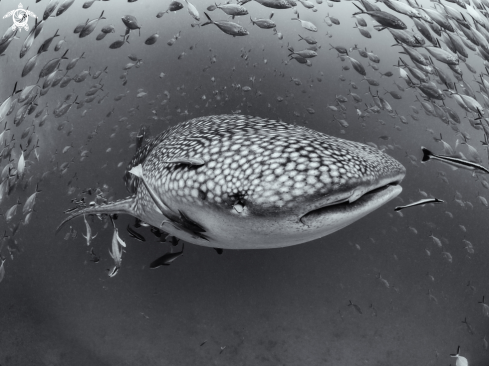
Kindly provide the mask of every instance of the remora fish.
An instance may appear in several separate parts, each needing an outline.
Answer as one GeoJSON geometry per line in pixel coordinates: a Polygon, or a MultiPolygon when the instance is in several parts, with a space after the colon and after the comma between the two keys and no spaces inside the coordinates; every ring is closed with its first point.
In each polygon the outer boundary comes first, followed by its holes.
{"type": "Polygon", "coordinates": [[[395,207],[394,211],[399,211],[405,208],[408,208],[423,205],[430,203],[444,203],[445,201],[437,199],[438,198],[431,198],[427,199],[423,199],[419,201],[403,206],[399,206],[395,207]]]}
{"type": "Polygon", "coordinates": [[[489,170],[483,166],[477,163],[466,160],[455,156],[437,155],[434,154],[429,150],[423,147],[422,148],[423,154],[422,163],[433,159],[449,165],[453,167],[458,168],[469,170],[474,170],[480,173],[489,174],[489,170]]]}
{"type": "Polygon", "coordinates": [[[87,235],[86,236],[82,234],[82,236],[86,239],[87,243],[87,246],[90,246],[92,239],[96,238],[97,234],[94,236],[92,236],[92,232],[91,228],[88,223],[84,214],[84,220],[86,227],[87,231],[87,235]]]}
{"type": "Polygon", "coordinates": [[[399,162],[380,151],[365,144],[344,140],[302,127],[256,117],[236,115],[220,115],[197,118],[176,125],[141,146],[127,168],[125,178],[126,186],[133,196],[121,200],[72,212],[60,225],[57,231],[67,222],[78,216],[86,214],[129,214],[186,242],[214,248],[235,249],[275,248],[299,244],[325,236],[345,227],[378,208],[403,191],[399,184],[405,176],[405,168],[399,162]],[[163,164],[174,156],[201,157],[205,163],[199,167],[186,164],[163,164]],[[140,169],[140,177],[132,175],[129,171],[140,169]],[[284,185],[294,188],[283,193],[284,185]]]}

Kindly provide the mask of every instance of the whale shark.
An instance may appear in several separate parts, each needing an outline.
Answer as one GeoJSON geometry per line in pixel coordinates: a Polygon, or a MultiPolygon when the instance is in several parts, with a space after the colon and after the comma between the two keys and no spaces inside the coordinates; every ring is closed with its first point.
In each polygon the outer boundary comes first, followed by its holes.
{"type": "Polygon", "coordinates": [[[201,117],[182,122],[153,137],[147,137],[144,129],[140,132],[136,153],[126,168],[124,182],[131,196],[113,202],[75,210],[59,225],[57,231],[67,222],[78,216],[94,214],[129,214],[188,243],[209,247],[228,249],[263,249],[284,247],[308,242],[336,232],[374,211],[401,193],[401,184],[406,172],[405,167],[395,159],[372,146],[335,137],[304,127],[270,119],[232,114],[201,117]]]}

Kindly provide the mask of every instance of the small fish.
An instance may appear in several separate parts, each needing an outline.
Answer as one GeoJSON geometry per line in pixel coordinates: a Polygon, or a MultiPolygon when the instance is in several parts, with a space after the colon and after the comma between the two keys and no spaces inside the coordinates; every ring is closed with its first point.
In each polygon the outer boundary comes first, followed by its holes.
{"type": "Polygon", "coordinates": [[[123,37],[122,40],[118,40],[110,44],[109,47],[111,49],[117,49],[121,47],[125,42],[130,43],[127,41],[128,37],[128,36],[123,35],[120,37],[123,37]]]}
{"type": "Polygon", "coordinates": [[[300,39],[299,38],[299,42],[301,40],[307,41],[305,42],[312,45],[314,44],[317,44],[317,41],[313,38],[308,36],[304,37],[303,38],[300,34],[298,35],[300,39]]]}
{"type": "Polygon", "coordinates": [[[430,203],[444,203],[445,201],[437,199],[438,198],[429,198],[427,199],[423,199],[419,201],[403,206],[399,206],[395,207],[394,211],[399,211],[405,208],[408,208],[416,206],[424,205],[430,203]]]}
{"type": "Polygon", "coordinates": [[[86,239],[87,243],[87,246],[90,246],[91,242],[98,234],[97,234],[94,236],[92,236],[92,232],[91,228],[88,223],[86,219],[85,215],[83,215],[85,224],[86,226],[87,231],[87,235],[86,236],[82,234],[82,236],[86,239]]]}
{"type": "Polygon", "coordinates": [[[129,224],[127,226],[127,231],[131,237],[142,242],[145,242],[146,240],[142,235],[138,233],[133,229],[131,228],[129,224]]]}
{"type": "Polygon", "coordinates": [[[115,31],[115,26],[113,25],[108,25],[104,27],[101,30],[101,32],[106,34],[110,33],[114,33],[115,31]]]}
{"type": "Polygon", "coordinates": [[[382,282],[382,283],[386,288],[390,288],[390,285],[388,281],[381,276],[381,274],[380,272],[377,278],[382,282]]]}
{"type": "Polygon", "coordinates": [[[50,0],[45,9],[43,16],[43,20],[44,20],[48,19],[56,8],[58,6],[59,0],[50,0]]]}
{"type": "Polygon", "coordinates": [[[28,198],[25,203],[22,211],[24,215],[28,214],[29,212],[33,211],[34,206],[36,197],[39,192],[41,192],[42,191],[38,189],[38,183],[36,186],[35,192],[30,196],[28,198]]]}
{"type": "Polygon", "coordinates": [[[398,18],[391,14],[383,11],[365,11],[355,4],[354,5],[361,11],[353,14],[355,16],[361,14],[367,14],[381,25],[375,28],[379,31],[386,28],[399,29],[403,30],[407,29],[407,25],[398,18]]]}
{"type": "Polygon", "coordinates": [[[121,265],[122,255],[122,250],[119,243],[118,236],[118,231],[112,218],[111,216],[111,220],[113,224],[114,230],[114,232],[112,240],[112,253],[109,249],[109,254],[113,259],[115,264],[115,268],[117,268],[117,270],[113,269],[109,274],[110,277],[114,276],[117,272],[121,265]],[[114,274],[111,276],[110,273],[114,274]]]}
{"type": "Polygon", "coordinates": [[[123,17],[122,16],[122,21],[129,31],[138,29],[139,31],[139,36],[141,27],[138,23],[137,19],[133,16],[131,15],[127,15],[123,17]]]}
{"type": "Polygon", "coordinates": [[[146,39],[145,44],[147,45],[151,45],[155,44],[159,37],[158,33],[156,33],[152,35],[146,39]]]}
{"type": "Polygon", "coordinates": [[[200,21],[200,16],[198,11],[194,5],[192,4],[187,0],[185,0],[187,4],[187,8],[189,13],[195,20],[200,21]]]}
{"type": "Polygon", "coordinates": [[[422,163],[431,160],[431,159],[436,160],[449,165],[453,167],[458,168],[477,171],[477,172],[482,173],[489,174],[489,170],[483,166],[479,164],[457,157],[448,156],[444,155],[435,155],[429,150],[423,147],[421,147],[423,154],[422,163]]]}
{"type": "Polygon", "coordinates": [[[302,27],[307,30],[314,32],[318,32],[318,28],[312,23],[308,21],[304,21],[299,18],[299,13],[297,13],[297,18],[291,18],[291,20],[296,20],[300,21],[302,27]]]}
{"type": "Polygon", "coordinates": [[[97,18],[88,22],[79,33],[79,38],[82,38],[87,36],[92,33],[98,24],[98,22],[102,19],[107,19],[103,17],[104,11],[102,11],[101,15],[97,18]]]}
{"type": "Polygon", "coordinates": [[[96,255],[93,248],[91,248],[89,254],[90,252],[90,254],[92,258],[89,260],[95,263],[98,263],[100,261],[100,257],[96,255]]]}
{"type": "Polygon", "coordinates": [[[49,75],[57,69],[60,63],[63,59],[67,59],[66,54],[67,54],[69,50],[66,50],[62,57],[56,58],[51,60],[47,62],[40,72],[39,77],[40,78],[44,77],[49,75]]]}
{"type": "Polygon", "coordinates": [[[50,37],[43,42],[38,51],[38,54],[40,54],[44,52],[47,52],[52,42],[55,37],[59,36],[58,34],[59,28],[52,37],[50,37]]]}
{"type": "Polygon", "coordinates": [[[482,304],[482,311],[484,316],[489,317],[489,305],[485,304],[484,299],[484,295],[483,298],[481,302],[478,303],[481,304],[482,304]]]}
{"type": "Polygon", "coordinates": [[[268,19],[262,18],[258,18],[254,19],[250,16],[251,23],[254,25],[256,25],[260,28],[265,29],[273,29],[276,27],[276,23],[271,20],[272,16],[273,18],[274,13],[271,13],[270,17],[268,19]]]}
{"type": "Polygon", "coordinates": [[[355,309],[359,314],[363,314],[361,308],[357,305],[351,302],[351,300],[349,300],[349,302],[348,306],[353,306],[355,309]]]}
{"type": "Polygon", "coordinates": [[[468,361],[466,358],[459,355],[460,353],[460,346],[458,346],[457,352],[456,354],[452,354],[449,356],[454,357],[457,359],[456,362],[456,366],[468,366],[468,361]]]}
{"type": "Polygon", "coordinates": [[[84,59],[84,56],[85,52],[83,52],[80,57],[75,58],[71,60],[70,61],[67,65],[66,68],[66,70],[70,70],[74,68],[79,60],[82,59],[84,59]]]}
{"type": "Polygon", "coordinates": [[[209,16],[208,14],[204,12],[204,13],[208,20],[208,22],[203,23],[202,26],[205,26],[209,24],[213,24],[217,26],[221,31],[227,34],[234,36],[245,36],[249,34],[249,33],[245,28],[238,24],[230,21],[224,20],[213,21],[209,16]]]}
{"type": "Polygon", "coordinates": [[[21,204],[20,199],[18,199],[16,204],[15,204],[10,208],[9,209],[5,214],[5,220],[8,224],[10,222],[15,215],[17,211],[17,206],[21,204]]]}
{"type": "Polygon", "coordinates": [[[112,278],[113,277],[117,274],[120,268],[116,265],[115,265],[111,268],[113,269],[108,269],[109,273],[108,272],[108,276],[112,278]]]}
{"type": "MultiPolygon", "coordinates": [[[[466,325],[467,329],[468,332],[473,335],[474,333],[474,331],[472,327],[468,322],[466,318],[463,319],[465,320],[461,322],[464,323],[466,325]]],[[[457,356],[459,353],[459,349],[457,352],[457,356]]],[[[459,365],[458,360],[457,361],[457,365],[459,365]]],[[[454,357],[456,356],[451,356],[454,357]]]]}
{"type": "Polygon", "coordinates": [[[183,254],[184,249],[184,245],[182,242],[182,247],[181,251],[172,253],[170,250],[170,252],[165,254],[151,263],[149,268],[153,269],[157,268],[163,265],[169,265],[183,254]]]}
{"type": "Polygon", "coordinates": [[[0,256],[1,263],[0,266],[0,281],[1,283],[5,276],[5,269],[4,264],[6,260],[6,259],[0,256]]]}
{"type": "Polygon", "coordinates": [[[175,12],[184,8],[183,4],[177,1],[172,1],[170,4],[168,9],[167,12],[169,11],[171,12],[175,12]]]}
{"type": "Polygon", "coordinates": [[[439,247],[441,248],[442,247],[442,243],[441,243],[440,239],[439,239],[433,235],[433,233],[431,233],[431,235],[428,237],[432,238],[434,244],[435,244],[439,247]]]}

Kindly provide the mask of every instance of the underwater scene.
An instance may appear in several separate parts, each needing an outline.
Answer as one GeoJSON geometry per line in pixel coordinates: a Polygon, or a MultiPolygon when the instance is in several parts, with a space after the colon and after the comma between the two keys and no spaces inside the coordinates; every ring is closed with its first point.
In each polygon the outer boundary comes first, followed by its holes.
{"type": "Polygon", "coordinates": [[[489,0],[231,0],[227,2],[150,0],[1,0],[0,5],[0,339],[0,365],[81,366],[279,365],[446,366],[486,365],[489,361],[489,0]]]}

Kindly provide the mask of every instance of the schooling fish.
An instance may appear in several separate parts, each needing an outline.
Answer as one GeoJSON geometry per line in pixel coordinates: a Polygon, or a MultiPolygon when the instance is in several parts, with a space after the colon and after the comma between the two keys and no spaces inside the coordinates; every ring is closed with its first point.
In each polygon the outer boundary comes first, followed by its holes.
{"type": "Polygon", "coordinates": [[[296,126],[277,121],[242,115],[219,115],[196,118],[179,124],[146,141],[138,150],[127,168],[124,179],[131,196],[125,199],[72,212],[58,227],[58,231],[65,223],[78,216],[86,214],[129,214],[186,242],[214,248],[234,249],[277,248],[303,243],[331,234],[367,215],[398,195],[402,190],[399,184],[405,176],[405,168],[397,161],[377,149],[364,144],[329,136],[302,126],[296,126]],[[205,163],[199,166],[162,163],[175,156],[189,156],[202,159],[205,163]],[[238,201],[241,210],[234,209],[238,201]]]}
{"type": "Polygon", "coordinates": [[[430,203],[444,203],[445,201],[437,199],[438,198],[430,198],[428,199],[423,199],[419,201],[403,206],[399,206],[395,207],[394,211],[399,211],[405,208],[408,208],[416,206],[424,205],[430,203]]]}

